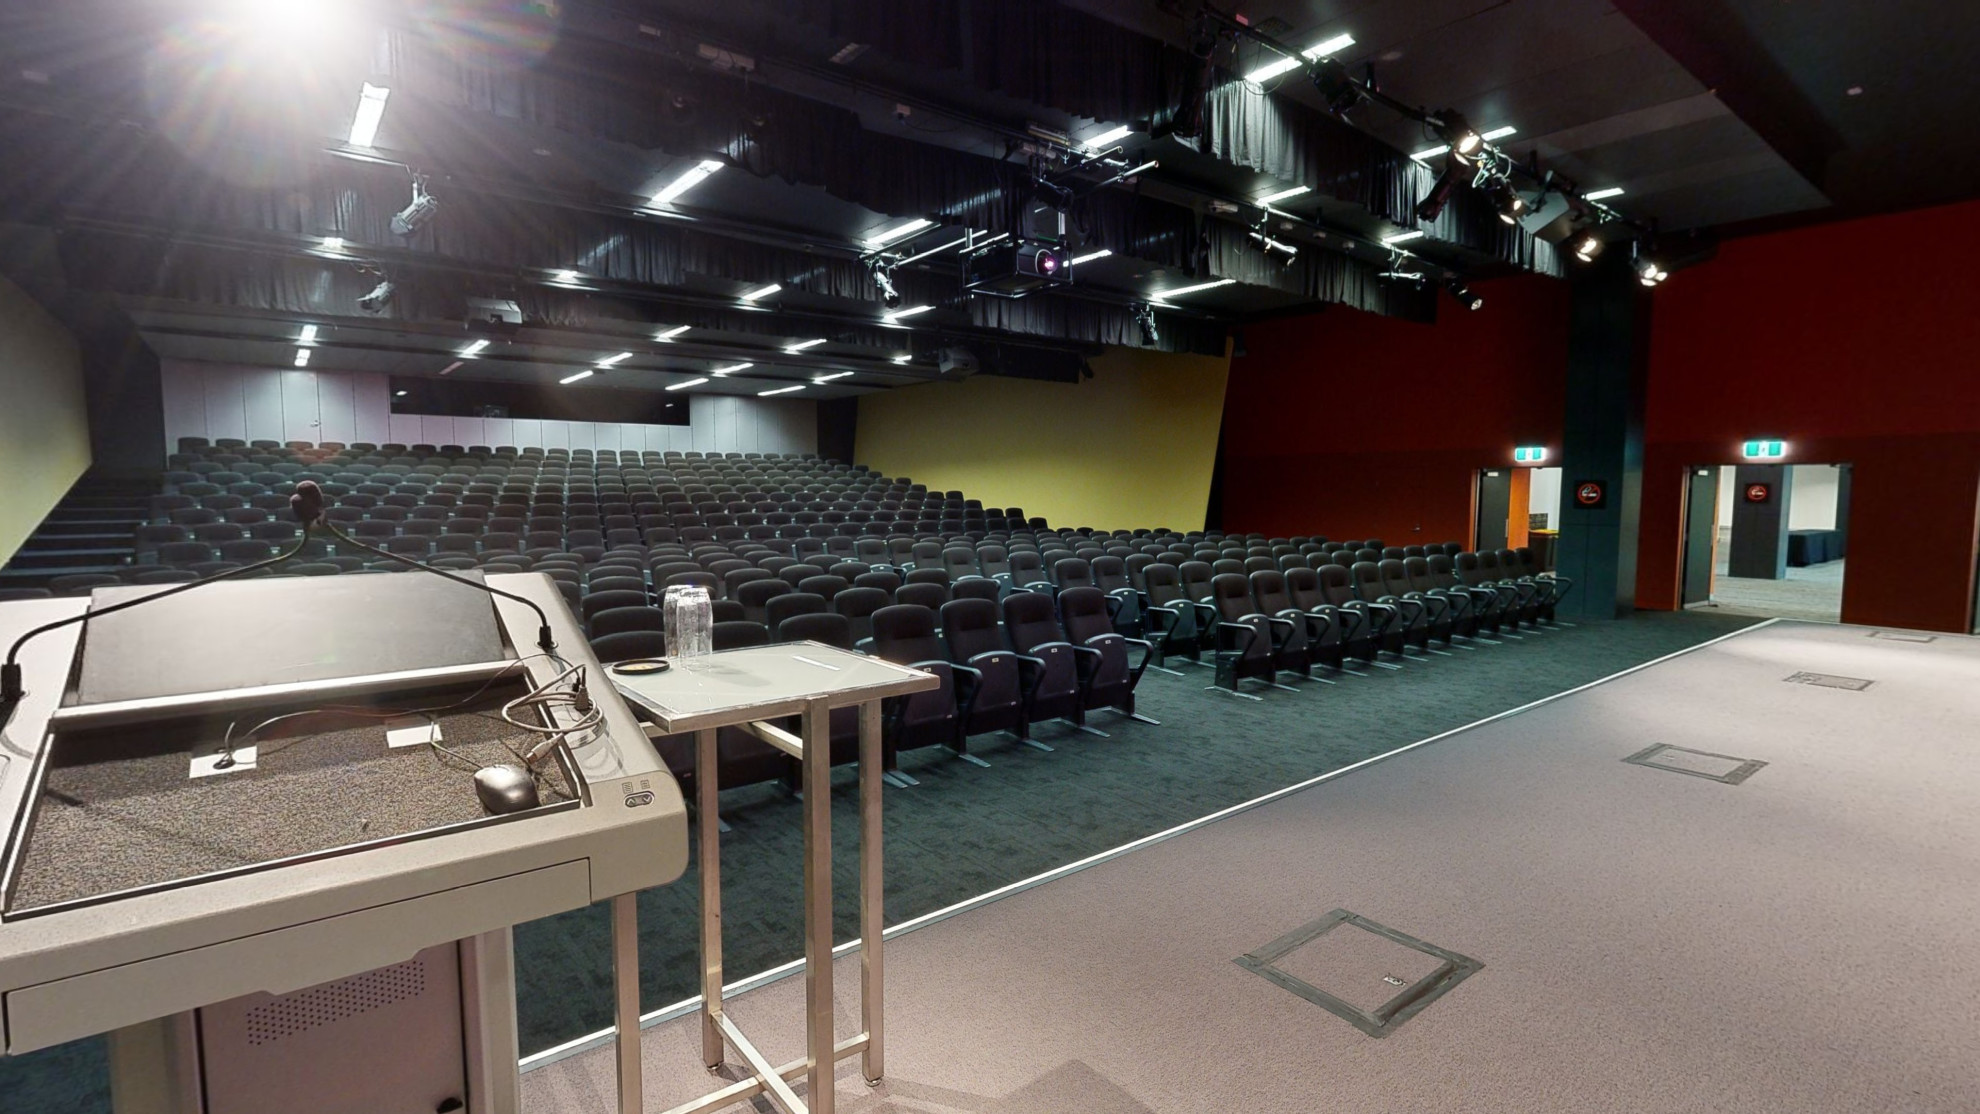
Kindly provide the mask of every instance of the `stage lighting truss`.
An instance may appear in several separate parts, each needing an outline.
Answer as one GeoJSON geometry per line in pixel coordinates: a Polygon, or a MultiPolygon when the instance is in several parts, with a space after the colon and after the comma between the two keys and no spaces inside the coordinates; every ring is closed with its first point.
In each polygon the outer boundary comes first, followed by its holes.
{"type": "Polygon", "coordinates": [[[1265,222],[1261,221],[1248,231],[1248,237],[1261,248],[1269,259],[1276,253],[1283,257],[1279,261],[1283,264],[1289,266],[1297,256],[1299,250],[1296,245],[1275,239],[1268,232],[1265,222]]]}
{"type": "Polygon", "coordinates": [[[1412,254],[1402,249],[1391,247],[1389,268],[1378,273],[1377,277],[1387,281],[1406,282],[1419,285],[1427,278],[1423,272],[1411,269],[1412,254]]]}

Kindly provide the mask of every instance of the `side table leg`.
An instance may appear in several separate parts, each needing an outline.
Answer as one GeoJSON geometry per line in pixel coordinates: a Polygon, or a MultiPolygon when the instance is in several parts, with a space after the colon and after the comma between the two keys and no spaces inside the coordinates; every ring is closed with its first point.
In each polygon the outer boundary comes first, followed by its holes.
{"type": "Polygon", "coordinates": [[[615,994],[615,1037],[619,1114],[643,1114],[643,1084],[641,1045],[637,893],[626,893],[611,899],[615,994]]]}
{"type": "Polygon", "coordinates": [[[883,889],[881,703],[872,700],[859,707],[860,878],[861,882],[861,1020],[869,1041],[862,1055],[862,1076],[869,1085],[878,1084],[884,1075],[883,1029],[884,995],[883,960],[884,893],[883,889]]]}
{"type": "Polygon", "coordinates": [[[719,1021],[723,1011],[723,966],[721,913],[719,779],[716,729],[696,731],[697,836],[701,918],[700,933],[702,1011],[701,1024],[704,1065],[712,1071],[721,1067],[725,1057],[725,1040],[719,1021]]]}
{"type": "Polygon", "coordinates": [[[808,701],[802,719],[803,746],[802,781],[805,797],[803,804],[804,901],[807,1054],[806,1058],[807,1106],[811,1114],[835,1114],[834,1076],[833,923],[830,724],[830,708],[825,700],[808,701]]]}

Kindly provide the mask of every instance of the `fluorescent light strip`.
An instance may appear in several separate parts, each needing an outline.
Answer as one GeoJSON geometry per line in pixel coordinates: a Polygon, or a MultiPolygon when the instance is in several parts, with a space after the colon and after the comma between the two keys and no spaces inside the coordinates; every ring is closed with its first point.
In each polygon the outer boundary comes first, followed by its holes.
{"type": "Polygon", "coordinates": [[[1126,125],[1121,125],[1085,141],[1083,145],[1090,150],[1099,150],[1104,149],[1133,133],[1133,127],[1126,125]]]}
{"type": "Polygon", "coordinates": [[[891,358],[890,362],[899,365],[904,365],[910,363],[913,358],[911,355],[903,355],[891,358]]]}
{"type": "Polygon", "coordinates": [[[1120,179],[1132,178],[1141,173],[1159,167],[1159,160],[1151,160],[1118,175],[1120,179]]]}
{"type": "Polygon", "coordinates": [[[1383,237],[1382,243],[1387,246],[1408,242],[1424,237],[1426,233],[1420,230],[1411,230],[1383,237]]]}
{"type": "Polygon", "coordinates": [[[596,372],[592,369],[587,369],[563,378],[559,380],[560,384],[567,385],[593,376],[596,372]]]}
{"type": "Polygon", "coordinates": [[[887,314],[883,318],[883,324],[898,324],[900,319],[918,315],[932,310],[937,307],[924,304],[900,310],[887,314]]]}
{"type": "Polygon", "coordinates": [[[374,86],[367,82],[362,85],[360,98],[348,139],[352,146],[372,147],[374,143],[390,91],[387,87],[374,86]]]}
{"type": "Polygon", "coordinates": [[[302,367],[307,366],[310,360],[311,349],[307,348],[297,348],[294,360],[294,367],[302,367]]]}
{"type": "Polygon", "coordinates": [[[630,352],[622,352],[599,361],[597,365],[601,368],[609,368],[631,358],[634,354],[630,352]]]}
{"type": "Polygon", "coordinates": [[[664,205],[672,203],[690,189],[697,185],[723,166],[720,161],[706,158],[682,173],[649,199],[651,205],[664,205]]]}
{"type": "Polygon", "coordinates": [[[785,351],[792,354],[798,353],[824,344],[828,342],[828,338],[815,338],[788,346],[785,351]]]}
{"type": "Polygon", "coordinates": [[[667,391],[675,391],[705,384],[711,381],[706,377],[699,377],[671,385],[664,388],[667,391]]]}
{"type": "Polygon", "coordinates": [[[821,384],[829,382],[856,374],[854,371],[844,371],[816,377],[812,380],[814,384],[821,384]]]}
{"type": "MultiPolygon", "coordinates": [[[[1341,34],[1301,51],[1301,57],[1307,60],[1317,60],[1353,46],[1355,41],[1350,34],[1341,34]]],[[[1243,76],[1246,81],[1261,82],[1294,70],[1302,64],[1299,59],[1283,57],[1243,76]]]]}
{"type": "Polygon", "coordinates": [[[1154,293],[1151,297],[1160,300],[1191,294],[1233,284],[1236,280],[1227,278],[1154,293]]]}
{"type": "Polygon", "coordinates": [[[740,299],[747,302],[752,302],[776,293],[782,290],[782,285],[773,283],[743,294],[740,299]]]}
{"type": "Polygon", "coordinates": [[[439,375],[445,376],[463,366],[463,361],[457,360],[440,370],[439,375]]]}
{"type": "Polygon", "coordinates": [[[394,392],[395,397],[406,397],[409,393],[409,391],[402,389],[394,392]]]}
{"type": "Polygon", "coordinates": [[[552,277],[554,281],[564,283],[577,283],[581,277],[576,270],[565,269],[553,272],[552,277]]]}
{"type": "Polygon", "coordinates": [[[1310,186],[1299,185],[1267,195],[1258,199],[1259,204],[1269,204],[1310,192],[1310,186]]]}
{"type": "Polygon", "coordinates": [[[743,362],[728,367],[716,369],[710,374],[718,378],[753,367],[754,365],[748,362],[743,362]]]}
{"type": "MultiPolygon", "coordinates": [[[[1516,134],[1516,127],[1507,125],[1482,133],[1481,139],[1488,141],[1500,139],[1516,134]]],[[[1424,160],[1444,154],[1450,150],[1449,145],[1442,145],[1413,153],[1410,157],[1416,160],[1424,160]]]]}
{"type": "Polygon", "coordinates": [[[298,346],[311,346],[316,343],[318,335],[318,326],[314,324],[305,324],[301,326],[297,341],[298,346]]]}
{"type": "Polygon", "coordinates": [[[1586,193],[1583,196],[1584,200],[1591,201],[1599,201],[1609,199],[1623,195],[1625,191],[1620,187],[1611,187],[1586,193]]]}
{"type": "Polygon", "coordinates": [[[324,237],[321,242],[321,250],[328,252],[342,252],[345,248],[345,240],[341,237],[324,237]]]}
{"type": "Polygon", "coordinates": [[[866,240],[864,245],[870,249],[877,249],[933,226],[935,222],[925,218],[918,218],[888,230],[866,240]]]}
{"type": "Polygon", "coordinates": [[[1075,257],[1070,260],[1071,265],[1076,266],[1113,255],[1110,249],[1102,249],[1075,257]]]}
{"type": "Polygon", "coordinates": [[[802,384],[792,386],[762,391],[758,392],[759,397],[766,397],[785,394],[803,390],[806,386],[802,384]]]}
{"type": "Polygon", "coordinates": [[[475,358],[492,343],[486,339],[480,339],[473,342],[457,354],[464,359],[470,359],[475,358]]]}
{"type": "Polygon", "coordinates": [[[662,342],[670,342],[690,330],[693,326],[683,325],[656,334],[654,340],[662,342]]]}

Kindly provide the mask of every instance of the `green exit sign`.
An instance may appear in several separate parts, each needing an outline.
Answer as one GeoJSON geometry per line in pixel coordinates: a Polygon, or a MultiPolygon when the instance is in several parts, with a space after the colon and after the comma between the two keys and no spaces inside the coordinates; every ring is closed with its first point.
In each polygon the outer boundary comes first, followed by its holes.
{"type": "Polygon", "coordinates": [[[1545,461],[1548,450],[1543,446],[1522,446],[1515,448],[1514,457],[1516,463],[1539,463],[1545,461]]]}
{"type": "Polygon", "coordinates": [[[1772,459],[1784,457],[1786,448],[1784,441],[1776,440],[1754,440],[1743,443],[1743,456],[1749,459],[1772,459]]]}

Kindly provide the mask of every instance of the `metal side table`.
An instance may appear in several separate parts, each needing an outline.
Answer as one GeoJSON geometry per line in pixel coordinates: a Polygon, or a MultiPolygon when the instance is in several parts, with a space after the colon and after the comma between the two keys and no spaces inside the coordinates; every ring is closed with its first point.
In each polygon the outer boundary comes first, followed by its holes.
{"type": "MultiPolygon", "coordinates": [[[[670,1110],[666,1114],[702,1114],[765,1093],[788,1114],[833,1114],[835,1062],[859,1052],[866,1081],[877,1084],[883,1073],[883,931],[881,701],[939,686],[935,676],[811,641],[719,652],[703,658],[693,667],[646,675],[611,674],[616,686],[639,713],[665,733],[696,733],[703,1061],[711,1071],[721,1066],[731,1043],[749,1066],[750,1077],[670,1110]],[[804,850],[803,869],[807,1054],[803,1060],[772,1066],[723,1011],[717,728],[739,726],[796,758],[802,767],[804,850]],[[832,986],[833,918],[829,717],[832,708],[859,706],[859,768],[863,1033],[835,1042],[832,986]],[[801,717],[801,733],[796,737],[766,721],[794,715],[801,717]],[[790,1083],[801,1075],[807,1084],[805,1101],[798,1098],[790,1083]]],[[[620,1114],[642,1112],[636,904],[631,894],[612,902],[620,1114]]]]}

